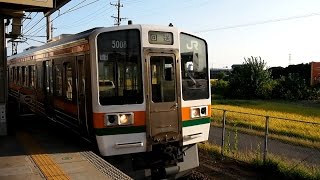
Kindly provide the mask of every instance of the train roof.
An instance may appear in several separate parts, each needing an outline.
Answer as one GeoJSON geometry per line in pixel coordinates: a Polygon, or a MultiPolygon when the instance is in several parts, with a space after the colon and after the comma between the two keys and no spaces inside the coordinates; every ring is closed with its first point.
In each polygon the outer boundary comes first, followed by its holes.
{"type": "Polygon", "coordinates": [[[52,41],[47,43],[44,45],[36,47],[28,48],[28,50],[22,52],[12,56],[8,57],[8,60],[14,59],[14,58],[23,56],[31,54],[38,51],[52,47],[69,42],[75,41],[81,39],[88,37],[91,33],[97,30],[103,28],[101,27],[97,27],[79,33],[70,35],[56,41],[52,41]]]}
{"type": "Polygon", "coordinates": [[[67,43],[87,38],[92,34],[96,32],[98,33],[100,30],[100,32],[105,30],[103,29],[114,30],[124,30],[130,28],[130,29],[135,28],[143,27],[152,29],[156,29],[160,28],[161,29],[167,28],[178,29],[175,27],[170,26],[152,25],[130,24],[132,25],[115,26],[111,27],[98,27],[94,28],[75,34],[69,35],[55,41],[53,41],[49,42],[44,45],[36,47],[30,48],[27,50],[12,56],[8,57],[8,61],[9,61],[18,57],[22,57],[33,54],[35,52],[43,50],[49,48],[61,45],[67,43]]]}

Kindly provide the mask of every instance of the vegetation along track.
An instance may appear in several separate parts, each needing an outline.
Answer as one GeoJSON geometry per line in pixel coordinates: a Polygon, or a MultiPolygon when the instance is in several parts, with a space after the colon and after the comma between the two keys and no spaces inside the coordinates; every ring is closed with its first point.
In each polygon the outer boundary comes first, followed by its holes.
{"type": "Polygon", "coordinates": [[[259,173],[256,172],[253,167],[252,167],[248,164],[230,159],[226,158],[222,160],[218,157],[209,154],[203,150],[199,150],[200,166],[194,170],[193,171],[191,175],[186,179],[191,180],[199,180],[232,179],[246,179],[250,180],[251,179],[255,179],[259,178],[259,173]]]}

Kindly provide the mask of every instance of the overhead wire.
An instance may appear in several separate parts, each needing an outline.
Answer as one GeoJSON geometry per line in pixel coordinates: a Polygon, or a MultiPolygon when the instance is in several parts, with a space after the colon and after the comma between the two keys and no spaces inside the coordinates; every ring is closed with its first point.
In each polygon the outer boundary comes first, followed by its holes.
{"type": "MultiPolygon", "coordinates": [[[[72,12],[81,8],[83,8],[94,3],[98,1],[99,1],[101,0],[96,0],[85,5],[79,7],[75,9],[74,8],[78,6],[84,2],[85,1],[87,0],[83,0],[83,1],[72,7],[63,13],[61,14],[59,14],[53,19],[50,21],[52,22],[63,15],[67,14],[68,13],[72,12]]],[[[47,26],[45,25],[42,26],[35,30],[30,33],[31,34],[36,35],[47,26]]]]}
{"type": "Polygon", "coordinates": [[[107,15],[113,11],[111,10],[110,9],[113,7],[110,7],[106,9],[105,8],[105,6],[97,10],[93,13],[87,15],[86,14],[84,18],[80,18],[79,20],[74,22],[72,24],[64,25],[60,25],[62,26],[57,28],[66,29],[73,27],[75,27],[85,24],[93,19],[98,16],[102,14],[107,15]],[[108,10],[110,10],[111,11],[106,12],[104,12],[108,10]],[[103,10],[104,8],[105,10],[103,10]],[[102,10],[104,11],[101,11],[102,10]]]}
{"type": "MultiPolygon", "coordinates": [[[[71,10],[65,13],[67,13],[72,12],[87,6],[92,4],[98,1],[99,1],[101,0],[96,0],[94,1],[89,3],[85,5],[79,7],[71,10]]],[[[62,13],[62,15],[63,15],[63,14],[62,13]]]]}
{"type": "Polygon", "coordinates": [[[26,27],[27,29],[27,27],[39,13],[40,12],[36,12],[36,14],[32,17],[31,18],[31,19],[27,24],[23,26],[23,31],[26,27]]]}
{"type": "MultiPolygon", "coordinates": [[[[160,14],[158,13],[163,13],[163,11],[160,11],[164,9],[162,8],[164,7],[158,7],[150,9],[149,9],[145,11],[143,11],[142,13],[138,13],[135,17],[137,18],[138,17],[149,15],[147,16],[153,15],[160,14]],[[158,9],[162,9],[159,11],[158,9]],[[149,10],[149,14],[148,12],[149,10]]],[[[201,3],[196,6],[193,4],[191,4],[186,1],[188,3],[183,4],[185,5],[187,6],[180,7],[183,9],[190,8],[196,8],[194,7],[198,8],[207,4],[212,1],[209,0],[207,0],[201,3]]],[[[180,11],[180,12],[185,13],[184,11],[180,11]]]]}
{"type": "Polygon", "coordinates": [[[41,41],[31,38],[25,38],[26,42],[28,40],[30,40],[41,43],[45,44],[46,42],[41,41]]]}
{"type": "Polygon", "coordinates": [[[59,17],[63,15],[74,11],[82,8],[92,4],[98,1],[99,1],[101,0],[96,0],[87,4],[84,5],[77,8],[74,8],[77,6],[81,4],[85,1],[87,0],[85,0],[79,3],[73,7],[69,9],[63,13],[62,14],[58,14],[58,16],[51,20],[51,22],[58,18],[59,17]]]}
{"type": "Polygon", "coordinates": [[[315,16],[319,16],[320,14],[320,13],[310,13],[312,14],[308,14],[296,16],[286,17],[284,18],[272,19],[261,21],[250,23],[234,25],[221,27],[215,28],[211,28],[203,30],[196,31],[196,33],[201,33],[213,31],[222,30],[238,28],[242,27],[253,26],[263,24],[273,23],[278,22],[292,20],[297,19],[310,17],[315,16]]]}
{"type": "Polygon", "coordinates": [[[25,32],[24,31],[25,34],[29,32],[31,30],[42,21],[45,17],[46,16],[42,17],[39,21],[36,22],[38,23],[36,23],[29,29],[25,32]]]}
{"type": "MultiPolygon", "coordinates": [[[[59,17],[63,15],[73,11],[73,9],[81,4],[87,0],[84,0],[74,6],[70,8],[66,11],[63,13],[61,15],[59,10],[59,14],[53,19],[50,21],[52,22],[59,17]]],[[[30,34],[35,33],[35,35],[37,34],[47,26],[45,25],[42,26],[37,29],[31,32],[33,33],[30,34]]],[[[95,0],[98,1],[100,0],[95,0]]]]}
{"type": "Polygon", "coordinates": [[[26,18],[24,18],[24,20],[22,21],[22,25],[26,19],[30,18],[32,12],[29,12],[29,16],[28,14],[26,18]]]}
{"type": "Polygon", "coordinates": [[[48,37],[46,36],[38,36],[28,35],[24,35],[24,37],[48,37]]]}
{"type": "MultiPolygon", "coordinates": [[[[58,27],[58,28],[63,29],[68,29],[81,26],[87,24],[88,22],[92,22],[92,19],[89,19],[82,21],[75,24],[69,25],[63,25],[58,27]]],[[[107,12],[109,13],[103,15],[102,17],[104,17],[110,14],[112,11],[107,12]]],[[[106,13],[104,12],[97,14],[96,16],[100,15],[98,14],[106,13]]]]}

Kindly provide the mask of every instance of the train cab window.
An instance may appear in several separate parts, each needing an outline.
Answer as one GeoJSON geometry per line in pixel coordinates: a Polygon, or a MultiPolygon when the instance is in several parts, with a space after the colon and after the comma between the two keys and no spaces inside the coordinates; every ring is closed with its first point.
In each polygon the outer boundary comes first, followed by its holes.
{"type": "Polygon", "coordinates": [[[54,83],[55,81],[54,94],[56,96],[62,96],[63,85],[62,84],[62,68],[60,64],[54,65],[54,68],[53,68],[55,76],[54,83]]]}
{"type": "Polygon", "coordinates": [[[207,45],[205,41],[201,39],[187,34],[181,33],[180,36],[181,61],[182,90],[183,98],[185,101],[190,100],[206,99],[209,98],[209,79],[208,66],[207,49],[207,45]]]}
{"type": "Polygon", "coordinates": [[[97,38],[98,54],[98,79],[99,101],[101,105],[111,105],[134,104],[141,104],[143,101],[142,76],[142,70],[140,50],[140,31],[135,29],[133,30],[125,30],[114,32],[108,32],[99,34],[97,38]]]}
{"type": "Polygon", "coordinates": [[[67,62],[69,63],[64,63],[64,67],[65,77],[64,75],[65,79],[64,78],[65,95],[66,99],[70,100],[71,101],[72,101],[73,83],[72,78],[73,80],[72,73],[72,68],[71,63],[67,62]]]}

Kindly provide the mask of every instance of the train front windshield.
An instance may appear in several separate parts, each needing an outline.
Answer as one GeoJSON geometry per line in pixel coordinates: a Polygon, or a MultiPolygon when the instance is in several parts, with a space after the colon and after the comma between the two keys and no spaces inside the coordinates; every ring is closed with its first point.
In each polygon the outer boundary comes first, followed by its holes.
{"type": "Polygon", "coordinates": [[[140,49],[140,34],[138,30],[122,30],[124,31],[110,32],[106,32],[98,35],[97,39],[98,49],[98,62],[99,100],[101,105],[111,105],[134,104],[139,104],[143,102],[142,75],[142,71],[140,49]]]}
{"type": "Polygon", "coordinates": [[[208,67],[207,50],[207,46],[205,41],[196,37],[181,33],[180,38],[181,60],[182,85],[182,92],[184,101],[192,100],[205,99],[209,98],[209,84],[208,67]]]}

